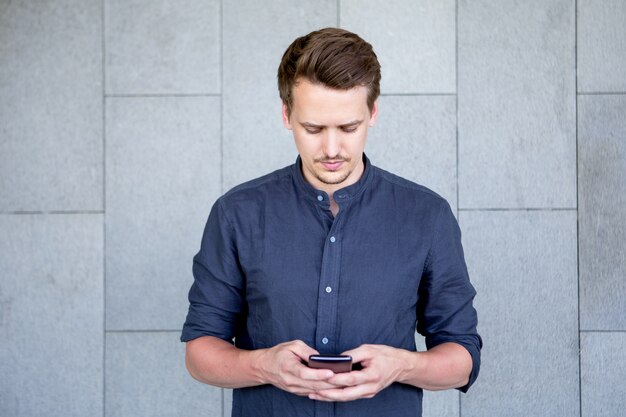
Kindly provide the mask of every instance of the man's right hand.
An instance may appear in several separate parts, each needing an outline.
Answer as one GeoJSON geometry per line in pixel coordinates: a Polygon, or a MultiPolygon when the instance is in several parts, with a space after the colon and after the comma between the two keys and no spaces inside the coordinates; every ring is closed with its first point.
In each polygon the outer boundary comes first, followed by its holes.
{"type": "Polygon", "coordinates": [[[264,383],[271,384],[281,389],[300,396],[306,396],[320,390],[337,388],[337,386],[326,381],[335,375],[332,371],[325,369],[312,369],[304,364],[310,355],[320,354],[315,350],[299,340],[282,343],[271,348],[257,351],[258,359],[256,366],[264,383]]]}

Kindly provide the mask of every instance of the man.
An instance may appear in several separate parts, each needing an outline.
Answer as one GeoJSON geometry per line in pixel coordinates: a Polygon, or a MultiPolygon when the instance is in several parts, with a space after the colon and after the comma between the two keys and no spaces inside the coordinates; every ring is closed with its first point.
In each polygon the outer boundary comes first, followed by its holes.
{"type": "Polygon", "coordinates": [[[209,217],[199,253],[194,257],[194,282],[189,294],[190,307],[181,339],[187,343],[186,365],[194,378],[208,384],[234,389],[232,416],[421,416],[422,389],[458,388],[465,392],[478,375],[481,341],[476,331],[477,315],[471,303],[475,294],[466,270],[458,226],[447,202],[432,191],[373,166],[363,153],[368,129],[377,121],[380,66],[370,45],[353,33],[329,27],[296,39],[285,52],[277,74],[285,127],[292,130],[299,156],[295,164],[234,188],[216,202],[209,217]],[[307,367],[309,354],[350,354],[360,369],[342,373],[307,367]],[[426,337],[427,352],[416,352],[414,329],[426,337]]]}

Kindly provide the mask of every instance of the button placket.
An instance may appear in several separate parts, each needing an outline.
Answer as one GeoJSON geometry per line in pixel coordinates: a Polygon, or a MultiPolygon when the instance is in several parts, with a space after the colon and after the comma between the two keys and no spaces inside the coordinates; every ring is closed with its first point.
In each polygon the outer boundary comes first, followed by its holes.
{"type": "Polygon", "coordinates": [[[327,236],[322,259],[322,265],[319,286],[320,295],[318,299],[317,329],[316,334],[316,345],[319,352],[329,354],[336,353],[337,345],[337,341],[335,337],[335,332],[337,320],[337,301],[338,294],[336,290],[339,282],[341,257],[341,247],[337,233],[341,222],[341,217],[337,217],[327,236]]]}

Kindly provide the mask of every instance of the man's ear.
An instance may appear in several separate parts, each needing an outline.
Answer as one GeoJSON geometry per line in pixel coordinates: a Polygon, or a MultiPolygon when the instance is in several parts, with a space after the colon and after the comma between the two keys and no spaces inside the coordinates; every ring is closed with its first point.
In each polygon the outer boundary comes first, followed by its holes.
{"type": "Polygon", "coordinates": [[[377,119],[378,113],[378,101],[377,99],[374,103],[370,112],[370,116],[369,125],[370,127],[374,126],[377,119]]]}
{"type": "Polygon", "coordinates": [[[292,128],[289,117],[287,106],[284,102],[282,105],[282,117],[283,123],[286,129],[292,130],[292,128]]]}

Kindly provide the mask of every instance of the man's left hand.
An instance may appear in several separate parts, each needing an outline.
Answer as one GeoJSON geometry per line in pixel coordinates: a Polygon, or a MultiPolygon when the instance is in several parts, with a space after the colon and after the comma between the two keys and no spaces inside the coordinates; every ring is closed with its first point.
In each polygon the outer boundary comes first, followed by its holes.
{"type": "Polygon", "coordinates": [[[363,398],[371,398],[379,392],[397,380],[408,365],[406,355],[411,353],[404,350],[382,345],[362,345],[357,348],[343,353],[343,354],[352,356],[354,363],[360,363],[363,369],[349,372],[337,374],[327,381],[342,388],[322,390],[309,395],[310,399],[322,401],[350,401],[363,398]]]}

